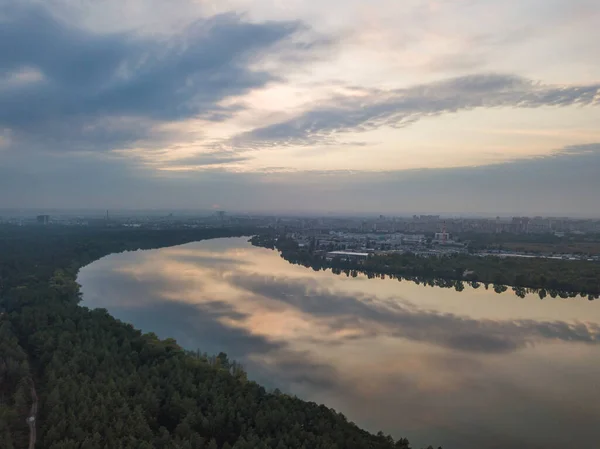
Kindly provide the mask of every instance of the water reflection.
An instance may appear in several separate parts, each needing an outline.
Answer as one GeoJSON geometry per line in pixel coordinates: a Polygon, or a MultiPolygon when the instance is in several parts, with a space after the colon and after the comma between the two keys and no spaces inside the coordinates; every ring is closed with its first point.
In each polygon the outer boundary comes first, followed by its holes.
{"type": "Polygon", "coordinates": [[[107,308],[116,317],[164,337],[173,336],[185,347],[215,353],[223,351],[246,365],[251,377],[260,382],[336,408],[361,425],[375,431],[381,429],[396,436],[407,436],[416,445],[433,443],[449,448],[530,448],[597,447],[596,423],[600,420],[600,393],[595,386],[600,375],[600,307],[597,302],[560,300],[542,301],[533,297],[519,298],[510,291],[501,295],[467,286],[463,292],[394,281],[340,276],[287,263],[271,250],[252,247],[243,239],[222,239],[160,250],[112,255],[84,268],[79,275],[86,306],[107,308]]]}

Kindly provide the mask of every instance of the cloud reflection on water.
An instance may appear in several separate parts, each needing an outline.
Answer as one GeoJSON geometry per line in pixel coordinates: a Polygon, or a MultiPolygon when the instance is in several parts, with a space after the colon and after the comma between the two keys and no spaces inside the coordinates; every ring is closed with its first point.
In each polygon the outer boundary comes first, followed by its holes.
{"type": "Polygon", "coordinates": [[[299,310],[316,318],[330,328],[334,336],[338,336],[340,331],[350,330],[349,338],[368,337],[384,334],[435,344],[459,350],[482,352],[504,352],[513,351],[537,340],[550,339],[591,343],[600,343],[600,326],[592,323],[542,322],[531,320],[497,321],[493,320],[477,320],[451,314],[441,314],[435,311],[419,309],[415,304],[395,302],[367,295],[353,296],[324,289],[311,288],[301,281],[271,276],[251,276],[237,275],[232,278],[233,284],[257,295],[284,302],[299,310]]]}
{"type": "Polygon", "coordinates": [[[347,278],[288,264],[271,251],[249,247],[242,239],[227,239],[160,250],[111,256],[83,269],[80,275],[86,305],[106,308],[115,316],[163,337],[175,337],[183,346],[213,353],[223,351],[246,364],[252,378],[336,408],[361,425],[411,437],[417,444],[434,442],[450,449],[483,447],[560,448],[568,440],[570,446],[591,447],[596,420],[600,420],[599,394],[592,390],[600,373],[600,322],[597,304],[585,302],[586,309],[571,311],[570,319],[561,319],[564,302],[543,302],[525,298],[524,310],[498,311],[513,304],[503,304],[505,294],[486,297],[483,291],[454,292],[422,287],[416,290],[408,283],[347,278]],[[476,304],[480,311],[477,317],[471,316],[476,304]]]}

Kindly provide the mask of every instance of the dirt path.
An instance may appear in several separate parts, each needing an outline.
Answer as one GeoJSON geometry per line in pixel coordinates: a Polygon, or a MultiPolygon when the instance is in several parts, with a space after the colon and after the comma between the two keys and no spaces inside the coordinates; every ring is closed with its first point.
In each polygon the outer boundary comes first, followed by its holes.
{"type": "Polygon", "coordinates": [[[32,400],[32,404],[29,416],[27,419],[27,422],[29,426],[30,432],[29,444],[28,449],[35,449],[36,439],[36,425],[38,409],[38,399],[33,381],[32,381],[31,392],[32,400]]]}

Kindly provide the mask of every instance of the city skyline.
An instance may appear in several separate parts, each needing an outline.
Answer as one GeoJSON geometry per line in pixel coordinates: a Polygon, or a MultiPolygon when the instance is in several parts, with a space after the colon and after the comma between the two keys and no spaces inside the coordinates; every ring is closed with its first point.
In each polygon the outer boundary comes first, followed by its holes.
{"type": "Polygon", "coordinates": [[[594,44],[600,39],[600,6],[596,1],[536,0],[491,4],[482,0],[341,2],[209,1],[148,1],[0,0],[0,208],[189,209],[298,213],[371,214],[433,213],[460,215],[598,216],[600,183],[600,47],[594,44]]]}
{"type": "Polygon", "coordinates": [[[485,213],[465,213],[437,214],[433,212],[402,212],[383,214],[376,212],[355,213],[357,212],[332,211],[321,213],[309,211],[303,211],[295,212],[274,210],[270,211],[200,209],[140,208],[120,208],[112,209],[90,208],[46,208],[23,207],[19,208],[0,208],[0,220],[19,217],[32,219],[41,214],[46,214],[54,218],[61,217],[88,217],[117,218],[152,217],[161,218],[217,217],[220,212],[224,213],[227,217],[241,218],[246,217],[287,218],[313,220],[325,219],[376,220],[401,220],[420,219],[437,217],[440,221],[447,220],[483,220],[492,221],[499,220],[503,222],[521,218],[531,219],[579,221],[598,221],[600,217],[589,214],[574,215],[546,214],[499,214],[491,212],[485,213]]]}

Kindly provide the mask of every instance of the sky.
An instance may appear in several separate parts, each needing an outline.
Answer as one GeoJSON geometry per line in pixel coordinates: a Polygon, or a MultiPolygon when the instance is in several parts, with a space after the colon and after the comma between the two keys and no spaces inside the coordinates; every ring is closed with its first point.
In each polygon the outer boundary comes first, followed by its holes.
{"type": "Polygon", "coordinates": [[[157,208],[271,212],[365,213],[520,214],[600,216],[600,26],[600,3],[596,0],[371,0],[285,0],[0,0],[0,208],[61,208],[136,209],[157,208]]]}

